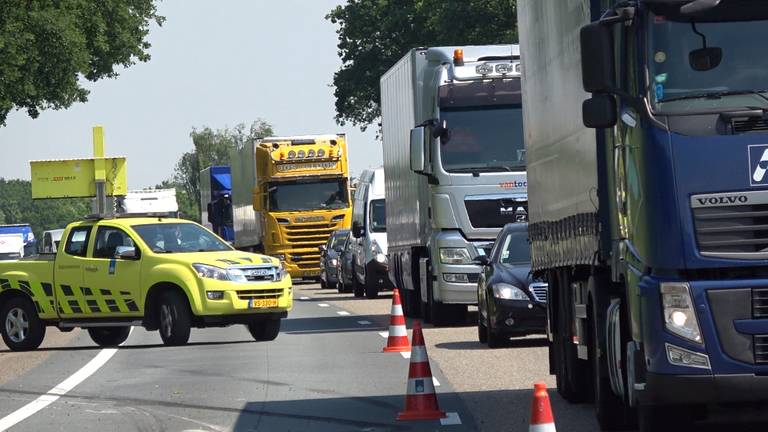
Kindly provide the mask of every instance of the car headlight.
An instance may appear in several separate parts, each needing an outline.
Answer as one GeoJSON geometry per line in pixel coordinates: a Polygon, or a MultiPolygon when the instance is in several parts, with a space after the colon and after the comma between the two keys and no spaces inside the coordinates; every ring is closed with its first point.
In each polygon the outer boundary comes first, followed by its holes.
{"type": "Polygon", "coordinates": [[[204,264],[196,263],[191,265],[197,273],[200,278],[212,279],[217,280],[223,281],[227,281],[231,280],[228,270],[218,267],[204,264]]]}
{"type": "Polygon", "coordinates": [[[331,264],[332,266],[336,266],[338,262],[339,261],[335,258],[331,259],[331,264]]]}
{"type": "Polygon", "coordinates": [[[528,295],[524,291],[518,287],[509,284],[503,283],[500,283],[493,285],[493,291],[494,297],[501,299],[510,300],[518,300],[529,301],[530,299],[528,295]]]}
{"type": "Polygon", "coordinates": [[[278,269],[277,270],[277,276],[276,281],[280,281],[284,279],[289,276],[289,274],[283,262],[281,260],[281,262],[278,269]]]}
{"type": "Polygon", "coordinates": [[[465,248],[440,248],[439,252],[440,256],[440,261],[444,264],[473,264],[469,254],[468,250],[465,248]]]}
{"type": "Polygon", "coordinates": [[[282,262],[283,261],[285,261],[285,254],[277,254],[273,255],[273,257],[278,259],[282,262]]]}
{"type": "Polygon", "coordinates": [[[677,283],[662,283],[660,288],[666,329],[675,334],[681,337],[697,343],[702,343],[701,333],[697,318],[690,293],[689,284],[676,282],[677,283]]]}
{"type": "Polygon", "coordinates": [[[371,245],[371,253],[374,255],[381,253],[382,251],[377,241],[376,240],[372,240],[371,245]]]}
{"type": "Polygon", "coordinates": [[[375,256],[375,260],[379,263],[383,264],[387,262],[387,256],[382,253],[377,253],[375,256]]]}

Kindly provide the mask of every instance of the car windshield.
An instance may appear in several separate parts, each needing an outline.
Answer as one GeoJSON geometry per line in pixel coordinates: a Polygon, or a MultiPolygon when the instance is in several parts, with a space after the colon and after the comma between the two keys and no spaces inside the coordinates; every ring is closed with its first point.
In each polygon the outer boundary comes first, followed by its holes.
{"type": "Polygon", "coordinates": [[[386,231],[386,218],[385,199],[377,199],[370,202],[370,226],[371,232],[381,233],[386,231]]]}
{"type": "Polygon", "coordinates": [[[512,106],[482,107],[454,109],[443,109],[440,119],[446,122],[449,134],[441,140],[440,155],[443,167],[447,172],[504,171],[515,171],[524,170],[526,165],[523,135],[522,109],[520,105],[512,106]]]}
{"type": "Polygon", "coordinates": [[[199,225],[190,223],[160,223],[154,224],[133,225],[133,229],[153,252],[160,253],[205,252],[232,250],[231,246],[214,235],[209,231],[199,225]]]}
{"type": "Polygon", "coordinates": [[[513,264],[530,263],[530,246],[528,240],[528,235],[527,231],[517,231],[515,232],[511,232],[505,236],[502,244],[501,253],[499,259],[501,264],[513,264]]]}
{"type": "Polygon", "coordinates": [[[285,182],[273,183],[268,187],[270,211],[291,211],[325,209],[339,209],[349,207],[348,189],[346,179],[335,179],[331,180],[308,182],[285,182]]]}
{"type": "Polygon", "coordinates": [[[649,39],[648,66],[650,74],[649,95],[655,110],[662,111],[691,111],[768,108],[768,73],[768,45],[755,42],[768,39],[768,23],[763,21],[713,22],[691,22],[675,21],[651,12],[649,16],[649,39]]]}

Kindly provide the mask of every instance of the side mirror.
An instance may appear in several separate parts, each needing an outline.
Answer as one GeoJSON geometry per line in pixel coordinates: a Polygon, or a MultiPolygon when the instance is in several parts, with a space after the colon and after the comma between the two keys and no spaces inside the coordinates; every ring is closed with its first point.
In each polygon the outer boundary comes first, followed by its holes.
{"type": "Polygon", "coordinates": [[[586,127],[595,129],[610,128],[616,125],[618,119],[617,110],[617,104],[614,96],[607,94],[596,94],[591,98],[584,101],[582,105],[582,110],[583,122],[586,127]]]}
{"type": "Polygon", "coordinates": [[[324,245],[320,245],[318,248],[318,249],[321,253],[326,251],[327,249],[328,248],[324,245]]]}
{"type": "Polygon", "coordinates": [[[352,225],[352,233],[354,238],[359,238],[363,237],[365,233],[363,225],[358,221],[354,221],[352,225]]]}
{"type": "Polygon", "coordinates": [[[425,146],[425,128],[421,126],[411,129],[410,135],[410,167],[413,172],[421,174],[427,172],[427,168],[425,146]]]}
{"type": "Polygon", "coordinates": [[[689,62],[692,69],[696,71],[708,71],[717,68],[721,63],[723,55],[723,50],[719,47],[708,47],[694,50],[689,53],[689,62]]]}
{"type": "Polygon", "coordinates": [[[138,258],[135,247],[127,246],[117,246],[115,252],[115,256],[118,258],[128,260],[133,260],[138,258]]]}
{"type": "Polygon", "coordinates": [[[490,260],[488,256],[484,255],[479,255],[473,259],[474,263],[482,266],[486,266],[490,264],[490,260]]]}
{"type": "Polygon", "coordinates": [[[580,34],[583,88],[586,92],[595,93],[610,93],[616,88],[615,79],[614,47],[612,29],[604,24],[592,23],[581,28],[580,34]]]}
{"type": "Polygon", "coordinates": [[[433,138],[440,138],[441,140],[445,140],[450,137],[448,127],[446,119],[439,122],[436,122],[432,129],[432,134],[431,134],[433,138]]]}

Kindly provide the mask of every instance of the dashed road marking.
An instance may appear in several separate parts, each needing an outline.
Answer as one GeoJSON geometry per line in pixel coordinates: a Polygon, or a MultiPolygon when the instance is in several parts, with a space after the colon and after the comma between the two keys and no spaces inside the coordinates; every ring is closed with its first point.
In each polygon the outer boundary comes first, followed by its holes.
{"type": "Polygon", "coordinates": [[[84,366],[72,375],[38,398],[3,418],[0,418],[0,431],[8,430],[23,421],[45,408],[59,399],[95,373],[111,359],[117,352],[118,348],[107,348],[102,350],[84,366]]]}
{"type": "Polygon", "coordinates": [[[462,423],[460,418],[457,412],[448,412],[446,418],[440,419],[440,421],[441,425],[445,426],[450,425],[461,425],[462,423]]]}
{"type": "Polygon", "coordinates": [[[358,324],[363,325],[370,325],[373,323],[370,321],[365,320],[364,320],[357,321],[358,324]]]}
{"type": "Polygon", "coordinates": [[[337,311],[337,314],[343,316],[347,316],[352,315],[349,312],[345,311],[337,311]]]}
{"type": "Polygon", "coordinates": [[[388,338],[388,331],[384,331],[386,332],[378,332],[379,335],[384,338],[388,338]]]}
{"type": "Polygon", "coordinates": [[[298,299],[302,300],[310,300],[310,297],[304,296],[303,296],[298,299]]]}
{"type": "Polygon", "coordinates": [[[329,307],[330,305],[326,303],[318,303],[317,306],[322,307],[329,307]]]}
{"type": "Polygon", "coordinates": [[[433,385],[436,386],[440,386],[440,382],[437,379],[437,378],[433,376],[433,385]]]}

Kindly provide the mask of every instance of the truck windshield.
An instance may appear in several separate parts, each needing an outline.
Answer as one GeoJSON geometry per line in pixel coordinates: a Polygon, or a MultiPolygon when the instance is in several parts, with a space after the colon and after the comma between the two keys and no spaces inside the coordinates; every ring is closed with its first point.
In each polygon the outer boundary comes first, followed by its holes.
{"type": "Polygon", "coordinates": [[[156,224],[133,225],[133,229],[153,252],[158,253],[206,252],[233,250],[229,245],[204,228],[196,224],[188,223],[164,223],[156,224]]]}
{"type": "Polygon", "coordinates": [[[649,95],[655,110],[669,112],[692,112],[708,110],[768,109],[768,73],[768,46],[759,41],[768,40],[768,21],[706,22],[675,21],[649,12],[649,41],[648,64],[650,81],[649,86],[649,95]],[[704,47],[712,54],[705,57],[704,47]]]}
{"type": "Polygon", "coordinates": [[[443,167],[448,172],[475,172],[480,171],[489,172],[520,171],[525,169],[525,151],[523,139],[522,106],[477,107],[454,109],[443,109],[441,119],[447,122],[448,136],[441,140],[440,155],[443,167]]]}
{"type": "Polygon", "coordinates": [[[269,211],[292,211],[347,208],[349,204],[348,192],[346,179],[329,180],[309,182],[282,182],[269,184],[269,211]]]}
{"type": "Polygon", "coordinates": [[[384,199],[377,199],[370,202],[370,226],[371,232],[386,232],[386,224],[385,201],[384,199]]]}

